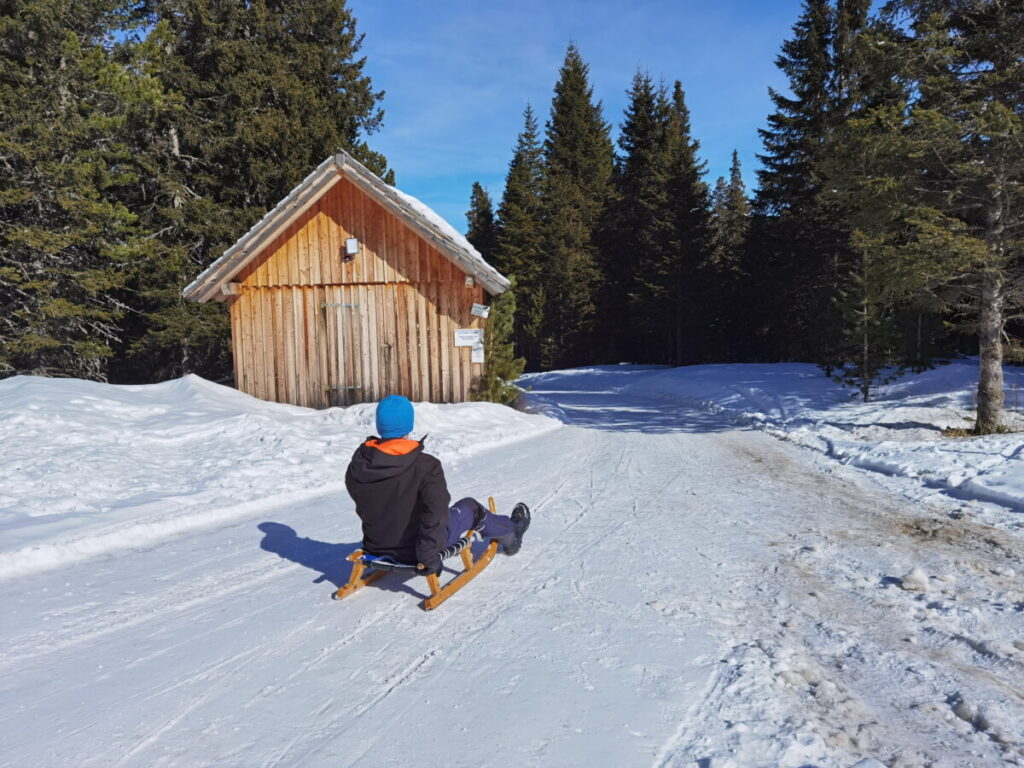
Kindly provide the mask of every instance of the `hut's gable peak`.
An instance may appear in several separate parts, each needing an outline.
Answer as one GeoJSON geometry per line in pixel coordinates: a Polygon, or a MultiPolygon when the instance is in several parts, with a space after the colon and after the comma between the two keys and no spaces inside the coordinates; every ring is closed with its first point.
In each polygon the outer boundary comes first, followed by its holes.
{"type": "Polygon", "coordinates": [[[255,225],[182,291],[185,298],[200,302],[224,298],[226,288],[237,275],[265,254],[269,245],[279,238],[291,224],[297,221],[343,178],[402,220],[404,224],[429,243],[463,272],[473,277],[493,296],[503,292],[509,287],[509,281],[485,261],[480,253],[459,233],[442,218],[419,200],[387,184],[343,150],[325,160],[255,225]]]}

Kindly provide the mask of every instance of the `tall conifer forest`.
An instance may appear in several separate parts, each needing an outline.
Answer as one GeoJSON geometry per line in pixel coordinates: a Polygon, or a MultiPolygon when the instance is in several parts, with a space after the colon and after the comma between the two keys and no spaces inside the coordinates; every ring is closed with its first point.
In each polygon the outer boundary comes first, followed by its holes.
{"type": "MultiPolygon", "coordinates": [[[[570,43],[546,105],[525,105],[500,195],[474,184],[468,213],[469,237],[490,263],[515,280],[514,295],[500,307],[502,337],[487,340],[503,372],[490,371],[486,388],[509,398],[508,379],[521,371],[618,362],[669,364],[810,361],[866,399],[891,378],[958,353],[979,356],[977,434],[1002,430],[1002,363],[1019,359],[1024,284],[1024,7],[1015,0],[806,0],[774,60],[788,86],[770,93],[771,110],[763,120],[755,188],[746,188],[736,152],[728,178],[709,179],[699,136],[693,135],[685,87],[672,73],[623,72],[626,111],[610,116],[596,98],[585,52],[570,43]]],[[[157,381],[191,372],[230,383],[230,332],[224,307],[185,303],[180,290],[328,155],[342,147],[390,183],[395,173],[371,143],[384,118],[382,93],[373,87],[356,19],[344,0],[7,0],[0,8],[0,375],[33,374],[133,383],[157,381]]]]}

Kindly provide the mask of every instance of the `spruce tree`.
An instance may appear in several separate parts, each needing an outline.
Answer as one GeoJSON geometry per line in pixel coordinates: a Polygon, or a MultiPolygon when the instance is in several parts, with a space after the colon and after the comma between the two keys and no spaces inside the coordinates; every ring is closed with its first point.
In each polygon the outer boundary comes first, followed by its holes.
{"type": "Polygon", "coordinates": [[[738,152],[733,150],[729,180],[719,176],[711,200],[713,214],[711,259],[725,270],[735,270],[739,268],[743,245],[746,239],[749,226],[750,206],[742,176],[738,152]]]}
{"type": "MultiPolygon", "coordinates": [[[[890,261],[857,246],[860,234],[856,228],[858,213],[851,208],[849,198],[837,193],[851,173],[856,173],[861,161],[844,146],[851,122],[879,104],[892,105],[900,94],[898,72],[888,61],[889,54],[880,55],[867,23],[868,3],[863,0],[840,0],[837,6],[833,53],[833,82],[831,90],[831,123],[817,171],[819,177],[829,181],[819,197],[819,206],[847,228],[851,235],[844,259],[847,267],[832,298],[841,328],[827,371],[833,373],[836,380],[857,388],[865,402],[876,387],[892,380],[910,365],[925,366],[931,362],[921,360],[921,341],[916,342],[916,352],[905,343],[902,336],[907,300],[893,274],[890,261]]],[[[920,306],[915,313],[920,328],[923,317],[920,306]]]]}
{"type": "Polygon", "coordinates": [[[677,259],[669,209],[668,170],[668,109],[664,89],[656,87],[648,74],[638,71],[634,76],[618,142],[623,154],[617,168],[615,202],[610,212],[615,246],[610,248],[602,294],[602,312],[606,318],[605,331],[612,343],[612,359],[630,359],[640,362],[664,362],[670,358],[675,300],[677,259]]]}
{"type": "Polygon", "coordinates": [[[218,254],[214,250],[230,238],[225,220],[217,221],[218,208],[209,197],[201,193],[198,158],[181,152],[179,127],[186,111],[185,96],[164,86],[170,66],[168,56],[173,47],[167,22],[159,22],[142,41],[133,41],[121,49],[133,67],[161,82],[162,99],[136,112],[129,122],[127,139],[134,148],[139,181],[122,200],[139,214],[142,222],[151,234],[149,252],[137,254],[128,267],[123,302],[130,310],[123,319],[123,334],[111,367],[112,380],[120,382],[160,381],[193,371],[213,380],[230,381],[230,329],[227,314],[219,303],[198,305],[184,300],[180,290],[218,254]]]}
{"type": "Polygon", "coordinates": [[[502,199],[498,207],[497,244],[494,265],[505,274],[515,279],[517,296],[514,323],[515,349],[517,355],[524,358],[528,370],[534,370],[540,365],[540,343],[546,292],[543,277],[546,267],[542,238],[541,196],[543,167],[537,125],[531,108],[528,104],[524,111],[524,129],[519,135],[507,175],[502,199]]]}
{"type": "MultiPolygon", "coordinates": [[[[514,277],[510,288],[492,300],[484,334],[484,362],[481,375],[474,388],[472,395],[473,400],[484,400],[507,404],[515,399],[519,391],[514,382],[523,372],[525,361],[521,358],[516,357],[514,325],[516,304],[514,277]]],[[[497,248],[495,220],[490,197],[478,182],[473,183],[470,208],[467,212],[468,229],[466,235],[471,244],[492,264],[497,248]]]]}
{"type": "Polygon", "coordinates": [[[889,265],[891,285],[905,295],[946,307],[977,334],[980,357],[976,435],[1002,430],[1002,359],[1007,316],[1022,304],[1021,237],[1024,232],[1024,157],[1019,138],[1024,132],[1024,13],[999,0],[976,2],[964,0],[902,1],[887,4],[884,17],[891,32],[878,49],[880,64],[886,64],[888,50],[908,88],[906,102],[878,105],[851,120],[843,146],[850,158],[857,158],[857,172],[844,181],[856,225],[855,242],[862,255],[889,265]]]}
{"type": "Polygon", "coordinates": [[[750,206],[742,176],[738,152],[733,150],[729,181],[720,176],[710,199],[711,215],[708,227],[709,231],[708,260],[705,272],[708,277],[705,289],[714,299],[708,311],[709,325],[718,332],[714,334],[717,354],[714,359],[721,361],[737,359],[736,343],[749,331],[745,321],[749,320],[753,304],[746,295],[750,293],[749,274],[744,274],[744,256],[750,224],[750,206]]]}
{"type": "Polygon", "coordinates": [[[802,15],[794,25],[792,38],[784,42],[775,64],[787,77],[792,98],[770,87],[769,96],[776,110],[768,118],[768,129],[758,129],[766,150],[759,157],[764,167],[758,171],[759,186],[756,197],[756,205],[760,211],[779,216],[789,212],[799,213],[814,205],[816,194],[813,171],[824,139],[827,134],[832,68],[830,49],[832,32],[831,11],[827,0],[804,0],[802,15]]]}
{"type": "Polygon", "coordinates": [[[592,89],[588,81],[588,68],[575,45],[570,44],[555,89],[544,145],[544,180],[542,194],[542,246],[547,258],[543,278],[546,284],[559,288],[547,293],[544,314],[545,325],[542,357],[544,365],[560,367],[576,365],[591,361],[597,308],[595,289],[600,280],[599,253],[602,223],[611,189],[613,156],[608,124],[603,120],[601,104],[593,102],[592,89]]]}
{"type": "Polygon", "coordinates": [[[759,184],[754,205],[769,236],[761,239],[756,259],[769,267],[777,282],[767,290],[776,300],[771,312],[777,351],[781,356],[816,360],[827,367],[834,365],[841,323],[833,301],[847,267],[843,262],[847,234],[821,200],[821,167],[825,143],[832,127],[835,73],[833,57],[834,17],[828,0],[804,0],[802,14],[793,28],[793,37],[785,42],[775,63],[788,78],[791,96],[769,89],[775,111],[768,117],[768,128],[760,130],[766,153],[758,156],[764,167],[758,171],[759,184]]]}
{"type": "MultiPolygon", "coordinates": [[[[871,0],[837,0],[834,16],[834,32],[832,36],[832,82],[830,86],[830,109],[833,125],[841,124],[855,111],[863,106],[866,100],[876,98],[889,89],[871,75],[872,54],[869,47],[865,45],[863,35],[869,27],[869,15],[871,0]]],[[[894,72],[884,72],[882,80],[889,80],[894,72]]]]}
{"type": "Polygon", "coordinates": [[[361,38],[344,0],[236,3],[232,0],[155,0],[149,18],[148,65],[177,100],[152,115],[151,124],[138,126],[147,172],[135,198],[147,227],[158,234],[163,253],[133,274],[132,294],[138,299],[140,317],[125,344],[132,355],[120,373],[125,380],[195,371],[212,378],[230,377],[226,314],[221,307],[182,302],[179,291],[281,199],[316,166],[339,148],[344,148],[388,180],[391,176],[382,157],[368,149],[364,137],[381,125],[380,93],[373,90],[358,54],[361,38]]]}
{"type": "Polygon", "coordinates": [[[520,391],[515,382],[523,372],[526,362],[515,354],[514,341],[514,321],[516,305],[516,287],[514,279],[508,290],[491,300],[484,338],[484,351],[485,359],[482,372],[473,390],[472,399],[508,404],[515,400],[520,391]]]}
{"type": "Polygon", "coordinates": [[[124,128],[132,104],[157,97],[159,90],[145,75],[112,59],[104,45],[108,35],[126,21],[116,2],[69,2],[65,0],[11,0],[0,19],[0,145],[4,169],[0,174],[0,375],[22,373],[106,379],[108,362],[119,339],[124,305],[118,300],[130,259],[151,249],[137,218],[118,198],[137,183],[131,149],[124,141],[124,128]]]}
{"type": "Polygon", "coordinates": [[[704,179],[707,164],[698,158],[700,143],[691,136],[690,116],[681,82],[675,81],[667,110],[667,192],[671,235],[668,250],[671,254],[669,305],[666,321],[671,331],[667,350],[671,356],[665,362],[681,363],[721,359],[726,330],[724,319],[732,286],[720,266],[711,262],[711,227],[709,191],[704,179]]]}

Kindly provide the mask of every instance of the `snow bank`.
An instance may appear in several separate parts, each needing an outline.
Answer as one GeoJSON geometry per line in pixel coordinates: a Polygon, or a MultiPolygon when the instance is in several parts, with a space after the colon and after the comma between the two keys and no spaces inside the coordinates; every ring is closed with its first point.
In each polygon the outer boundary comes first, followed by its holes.
{"type": "MultiPolygon", "coordinates": [[[[320,411],[261,401],[195,376],[146,386],[115,386],[72,379],[13,377],[0,383],[0,579],[123,548],[149,545],[161,539],[326,494],[338,494],[347,502],[342,479],[351,453],[366,435],[373,434],[373,403],[320,411]]],[[[414,436],[429,434],[428,449],[448,464],[485,449],[538,434],[558,426],[559,422],[488,403],[442,405],[418,403],[414,436]]]]}

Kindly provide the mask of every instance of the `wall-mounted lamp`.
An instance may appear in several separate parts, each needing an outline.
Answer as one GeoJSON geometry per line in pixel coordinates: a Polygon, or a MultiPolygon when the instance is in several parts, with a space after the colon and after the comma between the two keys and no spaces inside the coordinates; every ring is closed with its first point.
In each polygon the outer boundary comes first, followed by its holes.
{"type": "Polygon", "coordinates": [[[360,251],[360,244],[357,238],[352,237],[345,240],[344,250],[342,256],[342,260],[344,263],[351,262],[360,251]]]}

